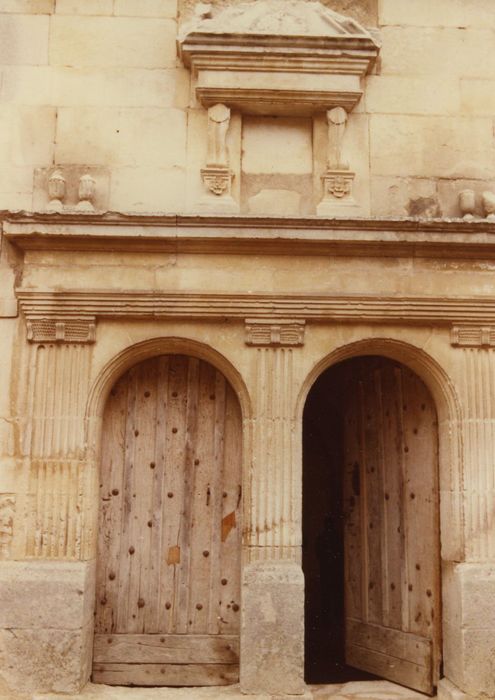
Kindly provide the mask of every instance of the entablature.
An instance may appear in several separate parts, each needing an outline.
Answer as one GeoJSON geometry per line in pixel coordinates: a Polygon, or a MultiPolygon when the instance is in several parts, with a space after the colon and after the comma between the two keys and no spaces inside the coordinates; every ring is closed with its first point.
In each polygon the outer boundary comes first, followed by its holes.
{"type": "Polygon", "coordinates": [[[59,213],[0,212],[3,234],[5,238],[22,250],[128,252],[246,255],[321,255],[375,257],[415,257],[447,259],[495,259],[495,222],[485,220],[401,218],[397,219],[362,218],[330,219],[315,216],[296,218],[227,215],[209,216],[173,214],[59,213]]]}

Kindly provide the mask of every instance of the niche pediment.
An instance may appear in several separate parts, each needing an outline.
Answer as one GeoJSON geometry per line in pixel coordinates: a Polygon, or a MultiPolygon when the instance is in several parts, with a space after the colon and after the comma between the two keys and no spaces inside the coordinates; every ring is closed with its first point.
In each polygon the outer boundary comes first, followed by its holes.
{"type": "Polygon", "coordinates": [[[302,0],[258,0],[228,8],[212,18],[206,9],[184,27],[179,38],[179,51],[184,64],[192,69],[195,79],[196,96],[205,107],[221,103],[245,113],[257,114],[309,116],[316,112],[338,107],[351,111],[362,96],[361,78],[372,69],[380,48],[377,39],[356,21],[332,11],[317,2],[302,0]]]}

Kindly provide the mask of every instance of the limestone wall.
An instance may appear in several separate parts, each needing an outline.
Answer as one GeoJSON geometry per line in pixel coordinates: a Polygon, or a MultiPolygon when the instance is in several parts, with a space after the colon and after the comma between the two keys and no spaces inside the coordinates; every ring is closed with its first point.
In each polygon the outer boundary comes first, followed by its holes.
{"type": "MultiPolygon", "coordinates": [[[[0,209],[44,207],[46,181],[33,178],[34,169],[58,166],[97,166],[104,190],[99,208],[122,211],[195,211],[202,189],[197,169],[204,165],[206,132],[205,111],[191,97],[189,72],[181,65],[176,52],[177,22],[190,16],[192,2],[164,0],[3,0],[0,7],[0,209]]],[[[367,1],[353,2],[324,3],[379,28],[383,45],[378,66],[366,80],[365,95],[351,119],[348,139],[350,165],[357,170],[356,191],[365,212],[374,215],[458,215],[457,192],[468,186],[480,191],[495,186],[494,133],[493,129],[495,54],[493,47],[494,17],[490,0],[381,0],[378,4],[367,1]]],[[[311,157],[312,131],[310,119],[250,118],[243,126],[243,161],[231,164],[242,187],[242,208],[249,213],[315,213],[312,176],[315,167],[311,157]],[[279,197],[259,194],[266,190],[285,190],[279,197]]],[[[214,13],[227,3],[214,2],[214,13]]]]}

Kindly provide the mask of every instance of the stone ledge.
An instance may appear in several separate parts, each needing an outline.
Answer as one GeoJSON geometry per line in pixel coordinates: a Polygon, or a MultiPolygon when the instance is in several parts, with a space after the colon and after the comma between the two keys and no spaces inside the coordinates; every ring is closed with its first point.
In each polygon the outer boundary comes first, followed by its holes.
{"type": "Polygon", "coordinates": [[[62,213],[58,214],[0,211],[0,219],[5,237],[23,250],[80,250],[103,251],[129,251],[203,253],[324,255],[397,256],[484,259],[495,257],[495,222],[483,220],[400,218],[352,218],[239,216],[235,215],[209,216],[178,214],[120,214],[111,212],[90,214],[62,213]]]}

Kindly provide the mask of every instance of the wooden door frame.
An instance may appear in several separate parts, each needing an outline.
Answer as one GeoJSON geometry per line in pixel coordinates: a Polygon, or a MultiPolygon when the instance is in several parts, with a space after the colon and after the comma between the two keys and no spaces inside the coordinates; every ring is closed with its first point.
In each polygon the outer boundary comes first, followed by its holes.
{"type": "MultiPolygon", "coordinates": [[[[438,465],[439,475],[440,563],[441,567],[440,580],[441,591],[443,590],[444,564],[462,561],[464,557],[464,536],[461,526],[463,519],[463,503],[462,498],[451,497],[454,482],[460,492],[463,481],[462,438],[460,431],[461,415],[460,404],[453,383],[443,369],[434,359],[421,349],[405,342],[386,338],[367,338],[338,348],[321,359],[313,368],[306,378],[298,398],[297,409],[297,420],[300,427],[298,452],[299,458],[299,478],[302,486],[303,466],[302,441],[303,435],[303,414],[307,399],[314,384],[325,370],[345,360],[367,355],[378,355],[399,362],[414,372],[424,383],[429,390],[438,415],[438,436],[439,446],[438,465]],[[452,520],[457,524],[457,528],[452,528],[452,520]]],[[[441,621],[441,650],[443,662],[448,654],[448,647],[444,646],[446,621],[454,618],[457,601],[450,596],[441,595],[442,600],[441,621]]]]}
{"type": "MultiPolygon", "coordinates": [[[[238,399],[240,408],[243,441],[241,449],[242,493],[247,494],[248,479],[247,461],[251,452],[247,446],[251,433],[244,427],[249,424],[251,413],[251,404],[248,391],[240,374],[226,358],[210,346],[192,339],[176,337],[160,337],[145,340],[126,348],[110,360],[98,374],[94,383],[90,389],[85,419],[85,427],[88,450],[88,478],[87,493],[94,495],[88,499],[90,510],[85,515],[85,522],[91,525],[91,539],[93,543],[93,550],[96,557],[96,531],[98,524],[99,505],[97,496],[99,481],[103,419],[106,402],[112,387],[129,369],[151,358],[161,355],[185,355],[207,362],[223,375],[232,388],[238,399]]],[[[96,584],[95,564],[92,566],[93,575],[87,592],[95,606],[96,584]]],[[[244,524],[248,498],[243,498],[243,512],[242,519],[244,524]]],[[[93,648],[87,660],[91,668],[93,663],[93,648]]],[[[243,558],[241,554],[241,575],[242,577],[243,558]]]]}

